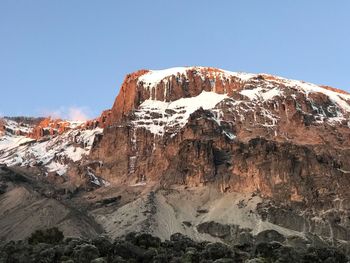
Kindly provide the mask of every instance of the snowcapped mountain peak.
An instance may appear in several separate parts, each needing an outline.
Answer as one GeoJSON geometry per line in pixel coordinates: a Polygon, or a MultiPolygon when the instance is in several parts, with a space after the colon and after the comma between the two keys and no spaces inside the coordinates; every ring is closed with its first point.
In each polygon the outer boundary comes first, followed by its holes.
{"type": "MultiPolygon", "coordinates": [[[[285,104],[289,99],[293,100],[299,111],[316,116],[317,121],[325,120],[330,123],[337,121],[345,121],[350,109],[350,94],[337,89],[266,74],[254,74],[238,72],[233,72],[216,68],[192,66],[194,67],[177,67],[161,70],[144,70],[129,75],[134,77],[124,82],[122,91],[118,97],[112,109],[111,114],[112,123],[131,112],[135,112],[135,119],[132,123],[137,127],[144,128],[159,136],[168,133],[177,133],[187,122],[191,114],[200,108],[213,111],[222,116],[219,104],[224,101],[232,104],[231,111],[242,111],[243,105],[246,111],[254,112],[263,110],[269,118],[270,126],[277,121],[273,113],[281,104],[285,104]],[[270,109],[270,103],[275,104],[275,109],[270,109]]],[[[244,117],[245,113],[241,112],[239,116],[244,117]]]]}

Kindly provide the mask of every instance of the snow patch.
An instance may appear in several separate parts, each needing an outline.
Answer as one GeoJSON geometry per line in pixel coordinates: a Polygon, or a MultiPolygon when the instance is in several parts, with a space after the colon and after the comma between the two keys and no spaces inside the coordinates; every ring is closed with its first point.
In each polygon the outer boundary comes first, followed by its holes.
{"type": "Polygon", "coordinates": [[[247,97],[251,100],[256,100],[265,101],[270,100],[277,96],[283,96],[283,92],[279,89],[275,87],[276,88],[271,89],[261,88],[263,87],[258,87],[254,89],[247,89],[240,91],[240,95],[241,94],[247,97]]]}
{"type": "Polygon", "coordinates": [[[186,75],[187,70],[191,69],[190,68],[182,67],[173,67],[175,68],[171,68],[162,70],[152,70],[145,74],[139,77],[138,82],[142,82],[147,85],[151,87],[155,86],[162,80],[173,75],[180,75],[184,74],[186,75]]]}
{"type": "Polygon", "coordinates": [[[227,94],[218,94],[214,92],[208,92],[204,91],[196,97],[186,98],[182,98],[178,100],[170,102],[151,100],[147,100],[143,102],[135,113],[138,119],[134,121],[134,124],[137,128],[142,127],[157,135],[163,135],[166,131],[177,130],[185,126],[191,114],[200,108],[202,108],[206,110],[214,108],[218,103],[227,98],[227,94]]]}
{"type": "Polygon", "coordinates": [[[4,151],[8,151],[18,147],[21,145],[34,141],[33,139],[22,136],[18,136],[14,135],[13,136],[9,135],[5,135],[5,136],[0,137],[0,152],[4,151]]]}

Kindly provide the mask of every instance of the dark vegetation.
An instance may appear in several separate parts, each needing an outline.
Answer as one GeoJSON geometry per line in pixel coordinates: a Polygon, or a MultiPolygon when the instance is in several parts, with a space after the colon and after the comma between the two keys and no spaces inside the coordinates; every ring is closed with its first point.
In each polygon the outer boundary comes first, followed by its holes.
{"type": "Polygon", "coordinates": [[[56,227],[52,228],[44,230],[38,230],[33,233],[28,239],[28,244],[33,245],[35,245],[41,243],[53,244],[57,244],[63,241],[64,237],[63,233],[56,227]]]}
{"type": "Polygon", "coordinates": [[[13,263],[17,262],[22,263],[28,263],[32,262],[41,263],[47,262],[84,263],[89,262],[96,263],[111,262],[115,263],[130,262],[176,262],[193,263],[200,262],[205,263],[214,262],[218,263],[241,262],[253,263],[286,262],[321,262],[336,263],[349,262],[346,256],[333,248],[322,248],[310,247],[306,249],[301,249],[285,246],[278,242],[264,242],[234,246],[229,246],[222,243],[196,242],[181,234],[175,234],[171,236],[170,240],[162,241],[160,239],[149,234],[141,233],[130,233],[124,237],[112,241],[107,238],[102,236],[91,240],[84,240],[76,238],[64,238],[62,233],[56,227],[51,229],[36,231],[25,241],[10,242],[0,246],[0,262],[13,263]]]}

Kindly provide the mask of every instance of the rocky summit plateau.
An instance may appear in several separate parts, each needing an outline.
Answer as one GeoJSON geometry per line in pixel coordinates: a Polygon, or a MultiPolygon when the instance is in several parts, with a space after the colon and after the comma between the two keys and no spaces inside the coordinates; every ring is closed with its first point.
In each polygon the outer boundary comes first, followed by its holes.
{"type": "MultiPolygon", "coordinates": [[[[132,251],[139,249],[138,235],[150,242],[156,240],[157,246],[177,251],[171,259],[158,257],[161,252],[145,257],[137,255],[134,262],[349,262],[350,247],[350,94],[338,89],[270,75],[233,72],[209,67],[179,67],[162,70],[141,70],[127,75],[111,109],[104,111],[99,118],[83,122],[48,118],[4,117],[0,120],[0,241],[6,247],[9,241],[27,240],[34,231],[56,227],[72,240],[84,240],[94,247],[90,241],[102,236],[106,239],[115,240],[132,251]],[[186,256],[190,247],[194,247],[199,256],[190,258],[186,256]],[[223,256],[212,257],[216,250],[223,252],[223,256]],[[208,252],[207,245],[215,247],[208,252]]],[[[113,261],[107,256],[99,262],[128,262],[127,253],[116,252],[120,261],[113,261]]]]}

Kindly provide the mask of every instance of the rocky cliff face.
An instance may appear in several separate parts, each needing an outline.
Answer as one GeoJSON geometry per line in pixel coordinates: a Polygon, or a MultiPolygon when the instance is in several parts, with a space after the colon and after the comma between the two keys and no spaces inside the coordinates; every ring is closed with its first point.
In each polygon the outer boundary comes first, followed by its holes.
{"type": "MultiPolygon", "coordinates": [[[[350,130],[349,125],[350,95],[345,92],[335,89],[263,74],[258,75],[229,72],[210,68],[192,67],[194,68],[177,68],[161,71],[140,71],[127,77],[113,107],[101,140],[90,154],[90,161],[99,161],[100,165],[93,169],[93,174],[110,182],[137,185],[158,183],[163,187],[174,185],[198,186],[215,185],[223,192],[255,193],[293,210],[293,220],[299,223],[289,223],[297,232],[307,228],[332,236],[349,240],[348,201],[350,197],[347,187],[350,183],[350,161],[349,157],[350,130]],[[308,216],[299,218],[301,213],[308,216]]],[[[273,217],[273,204],[268,202],[261,211],[271,211],[267,214],[273,217]]]]}
{"type": "MultiPolygon", "coordinates": [[[[34,126],[30,134],[29,135],[31,138],[38,139],[42,138],[46,136],[51,136],[63,134],[63,133],[72,128],[70,122],[61,120],[62,119],[53,119],[49,117],[44,119],[41,122],[34,126]]],[[[78,126],[82,124],[78,122],[74,126],[78,126]]]]}
{"type": "Polygon", "coordinates": [[[275,185],[287,185],[290,189],[289,194],[292,199],[302,199],[296,186],[291,185],[288,178],[302,177],[313,178],[310,174],[317,174],[321,177],[342,175],[350,169],[350,165],[346,155],[349,144],[350,132],[348,120],[350,108],[350,95],[314,85],[297,81],[293,81],[267,75],[252,75],[222,71],[215,68],[179,68],[153,72],[141,71],[128,75],[108,117],[102,140],[93,150],[91,157],[104,163],[96,172],[100,175],[112,181],[124,181],[157,180],[166,184],[171,182],[198,185],[214,181],[220,183],[222,190],[261,191],[268,196],[276,194],[275,185]]]}

